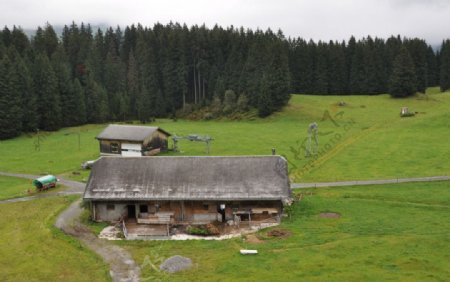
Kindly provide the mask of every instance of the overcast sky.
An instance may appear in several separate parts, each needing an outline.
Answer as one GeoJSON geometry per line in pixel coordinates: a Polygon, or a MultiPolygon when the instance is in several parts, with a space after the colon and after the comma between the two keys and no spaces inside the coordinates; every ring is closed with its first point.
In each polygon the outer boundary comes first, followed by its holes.
{"type": "Polygon", "coordinates": [[[348,39],[351,34],[358,38],[369,35],[385,38],[393,34],[400,34],[404,36],[424,38],[431,44],[439,44],[443,38],[450,38],[450,0],[255,0],[162,0],[158,1],[148,0],[41,0],[37,1],[17,0],[0,0],[0,25],[18,25],[25,29],[35,28],[48,22],[54,26],[68,24],[74,21],[78,23],[82,21],[95,25],[99,24],[118,25],[122,26],[135,23],[151,26],[156,22],[166,23],[170,21],[211,26],[217,23],[222,26],[231,25],[265,29],[269,27],[274,30],[281,28],[287,36],[300,36],[307,39],[311,38],[315,40],[348,39]]]}

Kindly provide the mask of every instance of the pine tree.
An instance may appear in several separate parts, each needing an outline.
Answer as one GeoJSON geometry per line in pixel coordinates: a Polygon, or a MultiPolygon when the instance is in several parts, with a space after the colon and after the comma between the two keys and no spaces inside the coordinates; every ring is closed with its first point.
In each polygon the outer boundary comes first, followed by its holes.
{"type": "Polygon", "coordinates": [[[145,85],[144,85],[141,90],[138,96],[137,97],[137,111],[138,119],[143,123],[149,122],[151,118],[154,114],[152,110],[152,101],[151,96],[145,85]]]}
{"type": "Polygon", "coordinates": [[[87,76],[87,82],[85,90],[86,112],[87,121],[90,123],[102,123],[107,121],[109,116],[108,99],[105,89],[98,85],[94,80],[92,76],[87,76]]]}
{"type": "Polygon", "coordinates": [[[345,54],[343,44],[336,43],[330,42],[329,45],[329,59],[328,72],[328,76],[329,94],[341,94],[345,93],[346,87],[346,80],[347,76],[346,69],[345,54]]]}
{"type": "Polygon", "coordinates": [[[320,41],[317,46],[316,53],[316,61],[314,71],[314,86],[313,93],[322,94],[328,94],[329,81],[328,74],[328,52],[326,44],[320,41]]]}
{"type": "Polygon", "coordinates": [[[351,60],[351,64],[349,80],[349,93],[354,94],[364,94],[365,90],[368,88],[366,79],[367,79],[365,66],[364,63],[364,51],[362,43],[358,43],[355,47],[353,56],[351,60]]]}
{"type": "Polygon", "coordinates": [[[37,100],[34,88],[33,87],[33,82],[31,74],[29,69],[27,65],[23,59],[18,56],[15,61],[15,65],[18,76],[18,88],[20,93],[21,99],[21,106],[23,114],[22,117],[22,126],[24,132],[31,132],[35,131],[38,127],[39,114],[37,110],[37,100]]]}
{"type": "Polygon", "coordinates": [[[83,87],[81,85],[78,79],[75,79],[73,83],[72,92],[74,107],[74,114],[73,116],[75,117],[74,124],[76,125],[80,125],[85,123],[87,119],[86,107],[84,93],[83,87]]]}
{"type": "Polygon", "coordinates": [[[284,47],[282,43],[274,43],[274,45],[272,48],[272,59],[268,62],[271,62],[270,66],[267,73],[267,77],[271,96],[271,100],[273,111],[279,110],[286,105],[290,97],[290,75],[288,62],[287,51],[284,47]]]}
{"type": "Polygon", "coordinates": [[[80,124],[78,121],[78,114],[77,108],[79,101],[75,100],[73,89],[72,72],[71,74],[70,68],[63,50],[60,47],[53,55],[51,59],[52,67],[54,71],[56,78],[60,104],[61,108],[61,121],[60,125],[65,127],[72,126],[80,124]]]}
{"type": "Polygon", "coordinates": [[[128,111],[132,117],[136,117],[137,115],[137,104],[136,100],[139,93],[139,74],[138,67],[133,51],[130,51],[130,54],[128,56],[127,82],[127,91],[129,99],[129,109],[128,111]]]}
{"type": "Polygon", "coordinates": [[[262,81],[260,85],[260,89],[258,99],[257,110],[258,108],[258,115],[261,117],[266,117],[270,115],[273,111],[274,110],[272,106],[271,99],[270,89],[267,80],[266,76],[264,75],[262,79],[262,81]]]}
{"type": "Polygon", "coordinates": [[[37,110],[40,114],[39,129],[48,130],[56,130],[60,128],[61,115],[60,100],[58,89],[57,79],[53,69],[48,59],[46,54],[39,53],[36,57],[34,67],[34,88],[36,92],[37,100],[37,110]]]}
{"type": "Polygon", "coordinates": [[[439,84],[438,79],[439,74],[438,73],[437,58],[436,54],[431,46],[428,46],[427,51],[427,75],[428,75],[427,79],[428,83],[427,87],[431,87],[435,86],[439,84]]]}
{"type": "Polygon", "coordinates": [[[14,25],[13,30],[11,33],[11,42],[19,54],[23,57],[25,54],[25,52],[29,50],[30,46],[30,42],[27,36],[23,31],[22,29],[15,26],[14,25]]]}
{"type": "Polygon", "coordinates": [[[19,89],[20,85],[19,86],[20,81],[15,67],[8,57],[6,54],[0,62],[0,134],[0,139],[5,139],[17,136],[21,133],[22,127],[22,116],[23,114],[21,106],[21,94],[19,89]]]}
{"type": "Polygon", "coordinates": [[[428,84],[428,79],[427,68],[428,70],[427,61],[427,45],[424,40],[415,39],[410,40],[405,40],[404,44],[408,50],[414,63],[416,82],[416,87],[418,92],[425,93],[426,88],[428,84]]]}
{"type": "Polygon", "coordinates": [[[447,40],[443,42],[441,49],[439,59],[440,57],[440,87],[441,91],[446,91],[450,89],[450,40],[447,40]]]}
{"type": "Polygon", "coordinates": [[[405,47],[402,47],[399,53],[394,61],[392,73],[390,79],[390,85],[389,94],[393,97],[405,97],[413,95],[417,91],[416,84],[416,79],[415,74],[414,63],[408,51],[405,47]]]}

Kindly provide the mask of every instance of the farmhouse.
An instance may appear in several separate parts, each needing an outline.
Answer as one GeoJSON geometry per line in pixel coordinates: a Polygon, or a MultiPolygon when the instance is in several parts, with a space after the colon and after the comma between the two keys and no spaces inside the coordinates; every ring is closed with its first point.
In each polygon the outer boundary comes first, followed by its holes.
{"type": "Polygon", "coordinates": [[[187,224],[191,225],[215,222],[250,221],[255,224],[269,220],[278,222],[282,213],[284,204],[289,203],[291,194],[286,160],[279,156],[263,156],[203,157],[189,157],[122,158],[112,157],[104,157],[95,163],[88,181],[84,195],[84,200],[90,203],[91,215],[94,220],[112,222],[122,221],[141,224],[173,226],[187,224]]]}
{"type": "Polygon", "coordinates": [[[112,155],[133,156],[154,155],[162,151],[168,150],[168,138],[171,134],[158,127],[142,126],[120,125],[111,124],[107,127],[95,138],[99,140],[100,150],[100,154],[103,156],[112,155]]]}

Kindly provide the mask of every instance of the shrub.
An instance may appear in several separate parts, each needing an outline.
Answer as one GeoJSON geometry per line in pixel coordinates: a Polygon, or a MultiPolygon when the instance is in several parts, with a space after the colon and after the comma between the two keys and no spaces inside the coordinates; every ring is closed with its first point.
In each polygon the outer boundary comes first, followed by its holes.
{"type": "Polygon", "coordinates": [[[227,90],[226,92],[225,90],[223,105],[223,111],[225,114],[229,114],[233,112],[235,110],[236,104],[236,95],[234,91],[232,90],[227,90]]]}
{"type": "Polygon", "coordinates": [[[206,120],[210,120],[214,119],[214,115],[212,113],[208,112],[207,112],[203,115],[203,119],[206,120]]]}
{"type": "Polygon", "coordinates": [[[214,225],[210,223],[211,224],[207,224],[206,227],[207,230],[209,235],[219,235],[220,233],[219,229],[214,225]]]}
{"type": "Polygon", "coordinates": [[[200,226],[197,227],[189,226],[186,231],[187,231],[188,234],[194,235],[198,235],[205,236],[209,235],[209,234],[208,230],[204,227],[200,226]]]}
{"type": "Polygon", "coordinates": [[[246,95],[245,94],[241,94],[238,99],[237,102],[237,108],[239,112],[246,112],[248,109],[248,103],[249,101],[246,95]]]}

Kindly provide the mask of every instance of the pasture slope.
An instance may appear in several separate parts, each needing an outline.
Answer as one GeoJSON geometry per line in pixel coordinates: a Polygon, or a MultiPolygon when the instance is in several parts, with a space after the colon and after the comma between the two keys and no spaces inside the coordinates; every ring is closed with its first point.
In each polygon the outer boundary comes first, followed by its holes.
{"type": "MultiPolygon", "coordinates": [[[[278,154],[284,155],[290,162],[291,179],[295,182],[310,182],[399,178],[444,175],[450,173],[450,153],[446,140],[450,140],[450,92],[436,94],[436,89],[430,89],[429,94],[403,99],[392,99],[388,95],[368,96],[329,96],[293,95],[288,106],[284,110],[265,119],[236,121],[222,120],[218,121],[158,120],[150,125],[157,125],[174,134],[182,135],[193,134],[211,135],[214,139],[211,150],[211,155],[234,155],[271,154],[271,148],[276,148],[278,154]],[[319,153],[316,159],[305,157],[304,143],[307,138],[307,126],[312,122],[319,122],[319,153]],[[408,106],[410,110],[419,112],[415,117],[400,118],[399,113],[402,106],[408,106]],[[344,101],[347,106],[339,107],[339,101],[344,101]]],[[[72,176],[71,172],[78,170],[82,161],[98,158],[98,142],[94,138],[106,125],[85,125],[49,133],[43,132],[39,135],[24,135],[18,138],[0,142],[0,171],[20,172],[34,174],[64,174],[77,180],[85,179],[88,174],[82,172],[82,176],[72,176]]],[[[180,141],[181,155],[206,155],[204,143],[180,141]]]]}
{"type": "MultiPolygon", "coordinates": [[[[450,259],[450,242],[447,235],[450,228],[450,193],[448,182],[433,182],[378,185],[374,186],[313,189],[301,189],[302,201],[294,205],[292,218],[285,220],[280,228],[288,230],[291,235],[285,238],[272,238],[264,231],[258,232],[256,241],[245,237],[225,241],[215,242],[114,242],[128,250],[142,269],[142,278],[172,281],[218,281],[329,280],[341,281],[356,280],[374,280],[443,281],[450,276],[447,263],[450,259]],[[192,269],[172,276],[159,272],[156,267],[163,259],[176,254],[192,257],[196,266],[192,269]],[[255,248],[261,252],[257,257],[243,257],[238,254],[240,248],[255,248]],[[319,214],[329,212],[338,213],[340,218],[321,218],[319,214]]],[[[440,93],[431,88],[428,94],[404,99],[391,99],[388,95],[370,96],[327,96],[293,95],[288,106],[284,110],[265,119],[235,121],[225,120],[214,121],[160,120],[153,124],[180,135],[194,134],[211,135],[214,139],[211,151],[213,155],[237,155],[270,154],[272,147],[289,160],[291,178],[296,182],[312,182],[350,180],[389,179],[450,174],[450,152],[448,148],[450,137],[450,93],[440,93]],[[305,158],[302,147],[307,137],[307,127],[310,122],[319,122],[319,153],[317,158],[305,158]],[[399,118],[399,111],[403,105],[418,113],[414,118],[399,118]],[[346,106],[338,106],[342,100],[346,106]]],[[[109,279],[107,267],[97,256],[75,241],[52,227],[56,215],[70,204],[77,196],[44,198],[33,201],[0,205],[2,233],[0,248],[2,252],[0,281],[64,280],[73,281],[104,281],[109,279]]],[[[98,157],[98,143],[94,138],[106,125],[86,125],[38,135],[27,135],[0,142],[0,171],[33,174],[51,173],[79,180],[86,179],[87,173],[79,170],[80,163],[98,157]]],[[[30,181],[0,176],[0,199],[25,196],[30,188],[30,181]]],[[[204,143],[180,142],[181,153],[169,153],[180,155],[205,155],[204,143]]]]}

